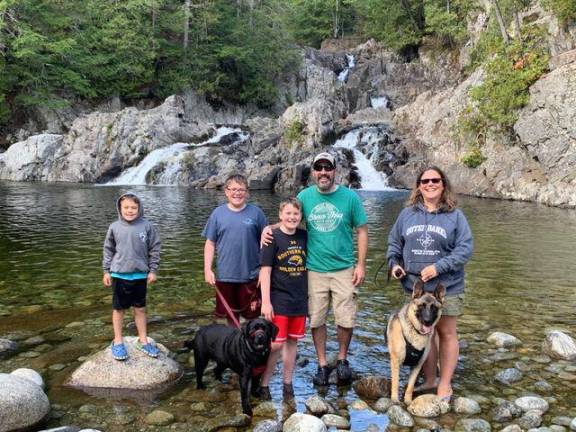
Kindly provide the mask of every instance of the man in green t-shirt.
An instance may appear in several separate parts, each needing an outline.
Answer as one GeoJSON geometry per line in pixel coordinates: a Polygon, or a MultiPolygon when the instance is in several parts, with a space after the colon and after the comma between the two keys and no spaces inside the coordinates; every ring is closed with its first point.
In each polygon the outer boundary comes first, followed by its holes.
{"type": "Polygon", "coordinates": [[[334,156],[324,151],[314,158],[312,166],[312,175],[316,184],[305,189],[299,193],[298,197],[302,204],[304,218],[308,232],[307,268],[308,272],[308,289],[310,325],[318,360],[318,370],[313,380],[315,385],[326,386],[331,370],[327,365],[326,354],[326,341],[327,337],[326,320],[330,303],[332,304],[339,346],[338,359],[336,368],[338,381],[342,383],[350,382],[352,373],[347,358],[348,349],[351,341],[357,309],[357,287],[364,281],[368,240],[367,217],[360,198],[354,191],[336,184],[336,162],[334,156]],[[355,260],[353,232],[357,231],[357,260],[355,260]]]}

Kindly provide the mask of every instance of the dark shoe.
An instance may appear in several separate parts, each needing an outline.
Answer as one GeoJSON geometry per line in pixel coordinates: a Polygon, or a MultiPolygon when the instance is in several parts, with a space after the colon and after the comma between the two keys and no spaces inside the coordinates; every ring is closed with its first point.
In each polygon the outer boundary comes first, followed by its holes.
{"type": "Polygon", "coordinates": [[[287,400],[294,399],[294,392],[293,385],[291,384],[283,383],[283,399],[287,400]]]}
{"type": "Polygon", "coordinates": [[[330,374],[333,370],[327,366],[323,366],[321,367],[319,366],[316,374],[313,378],[313,381],[314,385],[321,386],[327,386],[329,382],[329,378],[330,374]]]}
{"type": "Polygon", "coordinates": [[[338,381],[341,383],[348,383],[351,381],[352,377],[352,372],[348,361],[344,359],[345,360],[338,360],[337,363],[336,369],[338,381]]]}
{"type": "Polygon", "coordinates": [[[255,392],[254,396],[255,396],[261,400],[265,401],[269,401],[272,400],[271,394],[268,386],[259,386],[255,392]]]}

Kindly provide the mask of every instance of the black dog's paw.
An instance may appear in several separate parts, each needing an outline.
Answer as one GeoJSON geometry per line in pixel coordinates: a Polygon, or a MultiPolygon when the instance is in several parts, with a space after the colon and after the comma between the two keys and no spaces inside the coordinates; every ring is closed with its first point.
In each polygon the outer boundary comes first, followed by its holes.
{"type": "Polygon", "coordinates": [[[192,338],[191,340],[187,340],[183,342],[183,347],[190,351],[193,350],[193,344],[194,340],[192,338]]]}

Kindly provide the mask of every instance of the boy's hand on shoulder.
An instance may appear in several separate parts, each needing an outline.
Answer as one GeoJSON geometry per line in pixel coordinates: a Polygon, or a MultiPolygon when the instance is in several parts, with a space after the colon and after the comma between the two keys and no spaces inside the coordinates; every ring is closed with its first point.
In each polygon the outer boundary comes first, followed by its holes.
{"type": "Polygon", "coordinates": [[[112,279],[110,273],[106,272],[105,274],[104,272],[103,281],[102,279],[104,286],[109,287],[112,285],[112,279]]]}
{"type": "Polygon", "coordinates": [[[216,281],[214,272],[210,269],[205,271],[205,282],[210,285],[212,286],[216,286],[216,281]]]}
{"type": "Polygon", "coordinates": [[[148,284],[152,284],[156,282],[157,281],[157,277],[155,273],[150,272],[147,276],[147,282],[148,284]]]}

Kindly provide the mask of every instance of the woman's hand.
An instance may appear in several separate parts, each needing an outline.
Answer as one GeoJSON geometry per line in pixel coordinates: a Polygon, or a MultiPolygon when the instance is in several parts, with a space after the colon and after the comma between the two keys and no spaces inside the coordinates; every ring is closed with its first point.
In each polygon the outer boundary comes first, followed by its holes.
{"type": "Polygon", "coordinates": [[[264,315],[265,319],[269,321],[272,321],[274,317],[274,311],[271,303],[269,303],[263,302],[261,308],[261,314],[264,315]]]}
{"type": "Polygon", "coordinates": [[[394,265],[392,268],[391,273],[393,278],[397,280],[401,279],[406,276],[406,274],[403,268],[399,265],[394,265]]]}
{"type": "Polygon", "coordinates": [[[422,269],[420,276],[423,281],[423,282],[427,282],[432,279],[438,276],[438,272],[437,271],[435,265],[432,264],[422,269]]]}

